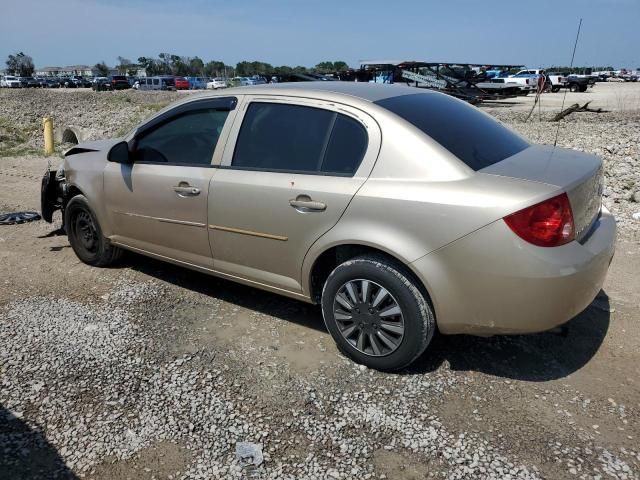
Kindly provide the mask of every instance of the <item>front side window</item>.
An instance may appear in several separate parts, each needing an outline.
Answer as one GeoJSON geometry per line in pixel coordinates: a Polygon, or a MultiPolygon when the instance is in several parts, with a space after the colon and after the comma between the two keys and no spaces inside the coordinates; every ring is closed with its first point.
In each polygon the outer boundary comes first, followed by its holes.
{"type": "Polygon", "coordinates": [[[304,106],[273,103],[254,102],[249,105],[237,140],[231,167],[270,171],[280,171],[310,173],[319,173],[352,175],[355,171],[363,158],[368,142],[366,131],[360,123],[344,115],[327,110],[304,106]]]}
{"type": "Polygon", "coordinates": [[[200,110],[189,111],[171,119],[148,132],[143,134],[136,142],[134,157],[135,161],[144,162],[195,165],[210,165],[216,145],[229,112],[227,110],[204,109],[200,110]]]}

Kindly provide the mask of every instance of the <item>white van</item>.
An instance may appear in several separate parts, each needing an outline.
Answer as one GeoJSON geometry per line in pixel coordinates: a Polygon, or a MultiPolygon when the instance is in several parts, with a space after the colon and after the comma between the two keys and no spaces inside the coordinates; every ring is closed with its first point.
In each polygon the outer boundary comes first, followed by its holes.
{"type": "Polygon", "coordinates": [[[175,90],[175,81],[174,77],[168,76],[156,76],[152,77],[146,77],[138,79],[138,85],[137,89],[142,90],[175,90]]]}

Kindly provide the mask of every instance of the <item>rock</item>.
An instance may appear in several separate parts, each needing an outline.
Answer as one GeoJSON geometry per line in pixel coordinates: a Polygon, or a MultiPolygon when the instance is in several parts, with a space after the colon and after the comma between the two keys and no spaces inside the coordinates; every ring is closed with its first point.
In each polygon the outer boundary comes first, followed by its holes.
{"type": "Polygon", "coordinates": [[[235,452],[236,459],[242,467],[252,466],[257,467],[263,463],[264,459],[262,451],[262,445],[249,442],[237,442],[235,452]]]}

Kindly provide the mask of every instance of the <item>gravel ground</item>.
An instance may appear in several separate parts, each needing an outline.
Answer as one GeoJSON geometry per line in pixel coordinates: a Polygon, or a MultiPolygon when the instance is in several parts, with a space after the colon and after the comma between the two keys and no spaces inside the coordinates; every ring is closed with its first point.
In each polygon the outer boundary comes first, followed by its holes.
{"type": "MultiPolygon", "coordinates": [[[[79,262],[56,225],[39,222],[0,228],[0,260],[4,273],[0,280],[0,479],[55,478],[135,479],[260,478],[270,479],[579,478],[640,479],[640,396],[639,373],[640,244],[635,226],[625,215],[639,205],[626,198],[621,183],[629,178],[638,184],[638,116],[634,111],[595,115],[576,114],[561,126],[562,144],[600,153],[606,159],[610,203],[620,222],[621,237],[605,288],[591,306],[568,324],[565,336],[549,333],[526,336],[479,338],[464,336],[437,336],[424,356],[411,368],[397,374],[382,374],[353,364],[338,353],[315,307],[130,254],[115,268],[93,269],[79,262]],[[242,466],[234,454],[238,441],[260,444],[265,460],[260,466],[242,466]]],[[[34,156],[0,157],[0,212],[38,207],[38,182],[47,160],[34,156]]],[[[110,116],[112,96],[87,92],[0,92],[0,119],[17,117],[22,101],[7,109],[9,95],[87,98],[110,116]]],[[[523,108],[492,108],[488,110],[534,140],[541,125],[524,123],[523,108]]],[[[166,101],[165,94],[135,97],[141,92],[127,92],[132,101],[118,103],[119,113],[166,101]]],[[[32,122],[39,121],[40,111],[32,111],[32,122]]]]}

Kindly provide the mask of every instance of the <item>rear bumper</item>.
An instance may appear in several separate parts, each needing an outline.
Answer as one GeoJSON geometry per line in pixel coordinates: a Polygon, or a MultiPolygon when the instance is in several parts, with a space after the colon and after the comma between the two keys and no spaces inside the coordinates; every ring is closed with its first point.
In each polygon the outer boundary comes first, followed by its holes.
{"type": "Polygon", "coordinates": [[[533,333],[547,330],[566,322],[586,308],[602,288],[615,248],[616,225],[613,216],[603,207],[600,217],[583,243],[573,242],[553,249],[534,246],[517,237],[502,220],[493,223],[415,261],[411,266],[427,286],[432,299],[440,332],[447,334],[463,333],[481,335],[533,333]]]}

